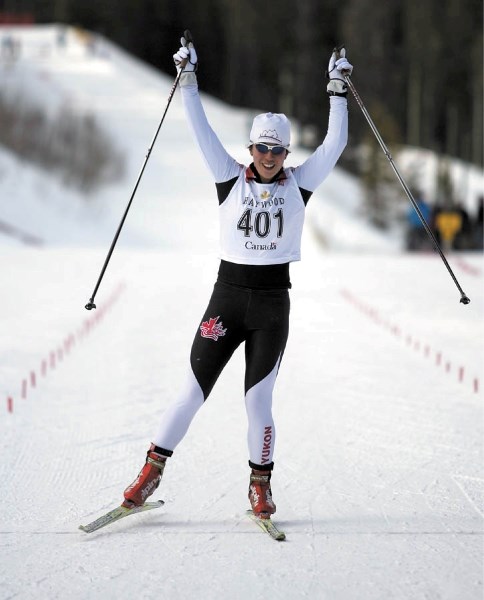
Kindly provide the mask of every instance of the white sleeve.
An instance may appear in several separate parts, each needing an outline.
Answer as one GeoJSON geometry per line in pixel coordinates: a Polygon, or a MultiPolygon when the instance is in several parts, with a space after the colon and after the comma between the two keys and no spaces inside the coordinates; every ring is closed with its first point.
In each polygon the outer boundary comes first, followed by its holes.
{"type": "Polygon", "coordinates": [[[238,163],[228,154],[215,133],[209,124],[200,99],[197,85],[185,85],[180,88],[182,96],[182,100],[187,118],[196,140],[206,163],[213,176],[216,183],[225,182],[239,175],[243,167],[238,163]]]}
{"type": "Polygon", "coordinates": [[[336,163],[343,151],[347,143],[348,135],[348,122],[347,99],[342,97],[330,96],[330,110],[327,134],[323,142],[306,161],[299,166],[295,168],[293,172],[299,187],[312,192],[324,181],[334,167],[336,163]]]}

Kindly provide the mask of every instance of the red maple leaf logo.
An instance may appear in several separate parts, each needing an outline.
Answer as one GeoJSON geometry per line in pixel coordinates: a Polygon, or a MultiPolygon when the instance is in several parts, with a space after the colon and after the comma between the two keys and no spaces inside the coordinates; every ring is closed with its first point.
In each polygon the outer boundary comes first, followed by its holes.
{"type": "Polygon", "coordinates": [[[220,337],[224,336],[227,330],[223,328],[222,322],[218,323],[219,316],[215,317],[216,318],[211,318],[207,321],[203,322],[200,328],[202,337],[213,339],[215,342],[220,337]]]}

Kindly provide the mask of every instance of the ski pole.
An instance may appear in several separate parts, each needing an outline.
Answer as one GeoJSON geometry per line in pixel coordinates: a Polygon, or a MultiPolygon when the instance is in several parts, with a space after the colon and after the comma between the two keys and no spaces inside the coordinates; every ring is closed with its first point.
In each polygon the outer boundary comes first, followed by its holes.
{"type": "MultiPolygon", "coordinates": [[[[452,270],[436,238],[416,202],[408,186],[399,171],[390,153],[379,132],[369,114],[350,77],[349,73],[343,71],[343,75],[347,84],[381,147],[396,175],[406,194],[424,227],[426,232],[434,245],[453,280],[461,295],[460,302],[466,305],[470,303],[470,300],[464,292],[452,270]]],[[[341,45],[333,50],[338,56],[345,45],[341,45]]]]}
{"type": "MultiPolygon", "coordinates": [[[[130,198],[116,232],[110,247],[96,284],[93,292],[88,302],[85,307],[88,311],[96,308],[94,301],[96,295],[108,265],[132,203],[153,148],[173,97],[180,79],[183,69],[188,61],[188,58],[180,63],[181,68],[178,72],[170,92],[166,106],[160,122],[148,150],[130,198]]],[[[193,41],[192,37],[189,30],[185,30],[184,36],[188,43],[193,41]]]]}

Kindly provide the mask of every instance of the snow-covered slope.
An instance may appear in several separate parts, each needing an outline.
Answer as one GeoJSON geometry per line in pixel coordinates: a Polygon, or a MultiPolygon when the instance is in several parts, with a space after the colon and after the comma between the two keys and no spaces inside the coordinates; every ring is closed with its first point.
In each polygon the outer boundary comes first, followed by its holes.
{"type": "MultiPolygon", "coordinates": [[[[55,49],[55,27],[16,30],[23,40],[28,84],[37,74],[81,106],[90,106],[128,154],[127,179],[87,202],[4,153],[0,154],[0,217],[43,238],[45,245],[31,249],[12,236],[1,236],[0,269],[2,279],[0,343],[0,546],[0,598],[155,598],[375,600],[426,598],[478,600],[482,597],[484,487],[483,458],[483,264],[481,255],[469,254],[448,257],[472,304],[459,305],[459,294],[438,257],[397,254],[394,247],[358,224],[351,212],[334,210],[331,227],[354,244],[340,255],[322,249],[317,227],[325,197],[332,206],[343,189],[354,200],[359,186],[338,170],[326,182],[309,211],[302,262],[292,265],[292,332],[276,387],[275,414],[278,431],[273,487],[278,519],[289,540],[277,545],[246,519],[248,475],[243,387],[243,349],[239,349],[168,466],[157,496],[166,500],[164,509],[128,519],[89,537],[76,529],[120,502],[123,489],[136,476],[160,414],[173,397],[185,372],[192,337],[210,293],[217,268],[217,210],[212,185],[186,128],[178,97],[173,102],[123,233],[97,297],[98,309],[89,313],[82,308],[90,296],[118,220],[156,128],[172,83],[103,40],[95,57],[72,30],[64,55],[55,49]]],[[[248,113],[205,98],[208,116],[234,154],[243,161],[248,113]]]]}
{"type": "MultiPolygon", "coordinates": [[[[20,91],[44,106],[51,113],[66,105],[83,113],[92,112],[126,157],[128,166],[124,180],[101,190],[87,199],[71,189],[66,190],[56,179],[26,164],[20,165],[5,152],[0,152],[0,219],[49,243],[78,244],[104,244],[112,237],[131,194],[167,102],[173,79],[163,75],[125,53],[103,38],[98,38],[94,53],[85,33],[69,28],[66,47],[56,45],[57,27],[43,26],[28,31],[24,28],[9,28],[11,34],[21,40],[21,58],[17,63],[0,66],[3,89],[13,97],[20,91]],[[96,227],[89,227],[89,221],[96,222],[96,227]]],[[[217,219],[216,207],[213,203],[213,185],[187,127],[178,95],[176,95],[149,160],[121,239],[121,243],[164,246],[178,245],[177,237],[188,211],[196,218],[217,219]]],[[[372,228],[363,226],[357,211],[362,199],[358,182],[337,168],[313,197],[308,213],[310,225],[318,230],[326,246],[341,249],[398,249],[401,240],[390,241],[372,228]]],[[[253,112],[230,108],[206,96],[204,103],[211,122],[229,151],[241,162],[247,161],[246,139],[253,112]]],[[[289,158],[297,165],[308,153],[296,148],[289,158]]],[[[212,235],[210,240],[216,250],[216,238],[212,235]]]]}

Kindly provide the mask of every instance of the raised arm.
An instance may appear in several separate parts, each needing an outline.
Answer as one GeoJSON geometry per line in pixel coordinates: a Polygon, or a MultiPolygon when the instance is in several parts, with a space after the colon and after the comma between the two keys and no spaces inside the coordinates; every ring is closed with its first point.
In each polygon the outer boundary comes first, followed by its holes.
{"type": "Polygon", "coordinates": [[[330,80],[327,86],[327,91],[330,97],[330,110],[327,133],[323,142],[306,161],[293,171],[300,187],[312,192],[324,181],[334,167],[342,153],[347,143],[348,133],[347,86],[342,74],[342,70],[351,73],[353,68],[345,57],[345,51],[341,48],[338,59],[335,51],[331,56],[328,67],[328,76],[330,80]]]}
{"type": "Polygon", "coordinates": [[[173,58],[178,70],[183,68],[179,81],[183,103],[188,121],[206,163],[216,183],[227,181],[238,175],[242,167],[227,152],[211,127],[208,121],[199,96],[196,72],[198,61],[197,54],[192,42],[188,42],[182,36],[181,41],[182,45],[173,58]],[[185,67],[180,65],[188,58],[185,67]]]}

